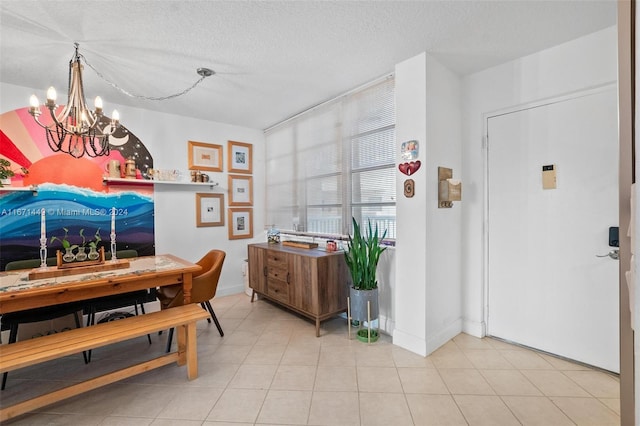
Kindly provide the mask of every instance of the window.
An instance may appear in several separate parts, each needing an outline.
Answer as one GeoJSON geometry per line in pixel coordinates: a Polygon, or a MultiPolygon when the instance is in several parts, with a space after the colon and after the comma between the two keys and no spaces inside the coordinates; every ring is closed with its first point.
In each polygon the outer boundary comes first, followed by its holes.
{"type": "Polygon", "coordinates": [[[275,225],[278,229],[310,232],[324,234],[350,234],[352,217],[364,224],[370,219],[372,224],[388,230],[387,238],[396,238],[395,213],[396,188],[395,177],[395,111],[393,78],[389,77],[325,103],[266,131],[266,174],[267,214],[266,223],[275,225]]]}

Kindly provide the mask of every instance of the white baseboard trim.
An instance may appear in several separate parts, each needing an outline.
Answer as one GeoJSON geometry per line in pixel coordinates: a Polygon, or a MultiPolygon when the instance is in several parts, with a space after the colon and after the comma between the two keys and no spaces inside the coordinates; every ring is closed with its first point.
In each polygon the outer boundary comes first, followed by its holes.
{"type": "Polygon", "coordinates": [[[216,296],[228,296],[237,294],[242,293],[246,292],[245,291],[244,285],[240,284],[241,285],[231,286],[227,286],[222,288],[218,288],[216,292],[216,296]]]}
{"type": "Polygon", "coordinates": [[[462,324],[462,332],[470,335],[475,337],[482,338],[486,336],[486,326],[485,322],[481,322],[466,320],[464,320],[462,324]]]}
{"type": "Polygon", "coordinates": [[[411,335],[403,331],[396,328],[393,332],[393,344],[401,347],[412,352],[422,356],[427,356],[426,347],[426,341],[416,336],[411,335]]]}
{"type": "Polygon", "coordinates": [[[427,354],[430,354],[436,350],[457,335],[462,331],[462,320],[463,319],[459,318],[437,333],[432,336],[428,337],[426,344],[427,354]]]}
{"type": "Polygon", "coordinates": [[[380,315],[378,319],[378,320],[380,324],[380,331],[388,335],[393,336],[393,334],[395,327],[395,321],[394,321],[386,316],[380,315]]]}

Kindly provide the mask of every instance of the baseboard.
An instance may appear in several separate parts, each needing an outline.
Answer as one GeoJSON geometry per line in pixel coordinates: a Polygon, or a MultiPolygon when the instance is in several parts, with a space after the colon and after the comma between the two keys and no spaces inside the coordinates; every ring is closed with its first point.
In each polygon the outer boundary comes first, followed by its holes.
{"type": "Polygon", "coordinates": [[[228,296],[246,292],[243,284],[239,285],[231,286],[219,287],[216,292],[216,296],[228,296]]]}
{"type": "Polygon", "coordinates": [[[393,336],[393,334],[395,327],[395,321],[390,318],[386,317],[387,316],[380,315],[378,321],[379,319],[380,325],[380,330],[384,333],[388,335],[393,336]]]}
{"type": "Polygon", "coordinates": [[[475,337],[482,338],[486,336],[486,326],[485,322],[481,322],[466,320],[464,320],[462,324],[462,332],[470,335],[475,337]]]}
{"type": "Polygon", "coordinates": [[[407,333],[396,328],[393,332],[393,344],[401,347],[412,352],[422,356],[427,356],[426,347],[426,341],[416,336],[411,335],[407,333]]]}
{"type": "Polygon", "coordinates": [[[454,337],[458,335],[462,330],[462,319],[460,318],[450,324],[442,330],[427,338],[426,344],[426,348],[427,354],[430,354],[436,350],[454,337]]]}
{"type": "MultiPolygon", "coordinates": [[[[379,328],[380,332],[389,336],[393,336],[393,332],[395,327],[395,322],[389,318],[380,314],[378,319],[372,321],[372,328],[379,328]]],[[[362,325],[363,327],[367,327],[368,325],[367,321],[364,321],[362,325]]],[[[346,312],[340,315],[346,319],[346,312]]]]}

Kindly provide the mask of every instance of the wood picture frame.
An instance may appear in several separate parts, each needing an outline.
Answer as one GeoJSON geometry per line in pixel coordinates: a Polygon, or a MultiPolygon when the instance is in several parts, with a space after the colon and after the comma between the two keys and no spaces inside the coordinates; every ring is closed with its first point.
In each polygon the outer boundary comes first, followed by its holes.
{"type": "Polygon", "coordinates": [[[253,206],[253,191],[252,176],[240,175],[228,175],[229,206],[253,206]]]}
{"type": "Polygon", "coordinates": [[[253,213],[253,209],[249,208],[228,208],[228,224],[229,222],[228,232],[230,240],[236,239],[251,238],[253,237],[253,221],[252,217],[253,213]]]}
{"type": "Polygon", "coordinates": [[[196,193],[196,227],[207,227],[224,226],[225,222],[224,215],[224,194],[200,193],[196,193]]]}
{"type": "Polygon", "coordinates": [[[188,166],[189,170],[197,170],[219,172],[223,172],[223,149],[222,145],[212,144],[192,141],[188,141],[188,166]]]}
{"type": "Polygon", "coordinates": [[[235,173],[252,174],[252,144],[234,141],[229,140],[227,149],[228,153],[228,171],[231,173],[235,173]]]}

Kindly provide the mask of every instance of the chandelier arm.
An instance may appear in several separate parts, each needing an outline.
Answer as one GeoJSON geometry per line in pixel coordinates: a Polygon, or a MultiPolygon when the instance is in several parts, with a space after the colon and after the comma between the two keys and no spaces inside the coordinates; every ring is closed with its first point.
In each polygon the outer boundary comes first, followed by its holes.
{"type": "Polygon", "coordinates": [[[79,54],[79,56],[89,68],[91,68],[96,74],[99,77],[103,80],[109,85],[123,94],[130,97],[139,99],[155,101],[160,101],[167,100],[184,95],[190,91],[202,82],[205,78],[214,73],[212,70],[210,74],[205,74],[201,76],[198,80],[189,87],[182,91],[171,95],[159,97],[151,97],[132,93],[120,87],[116,84],[107,79],[106,77],[90,64],[82,54],[79,54]]]}
{"type": "Polygon", "coordinates": [[[56,126],[55,122],[48,126],[42,123],[39,119],[40,112],[38,109],[38,112],[32,114],[33,117],[35,122],[41,127],[46,130],[50,129],[56,126]]]}

